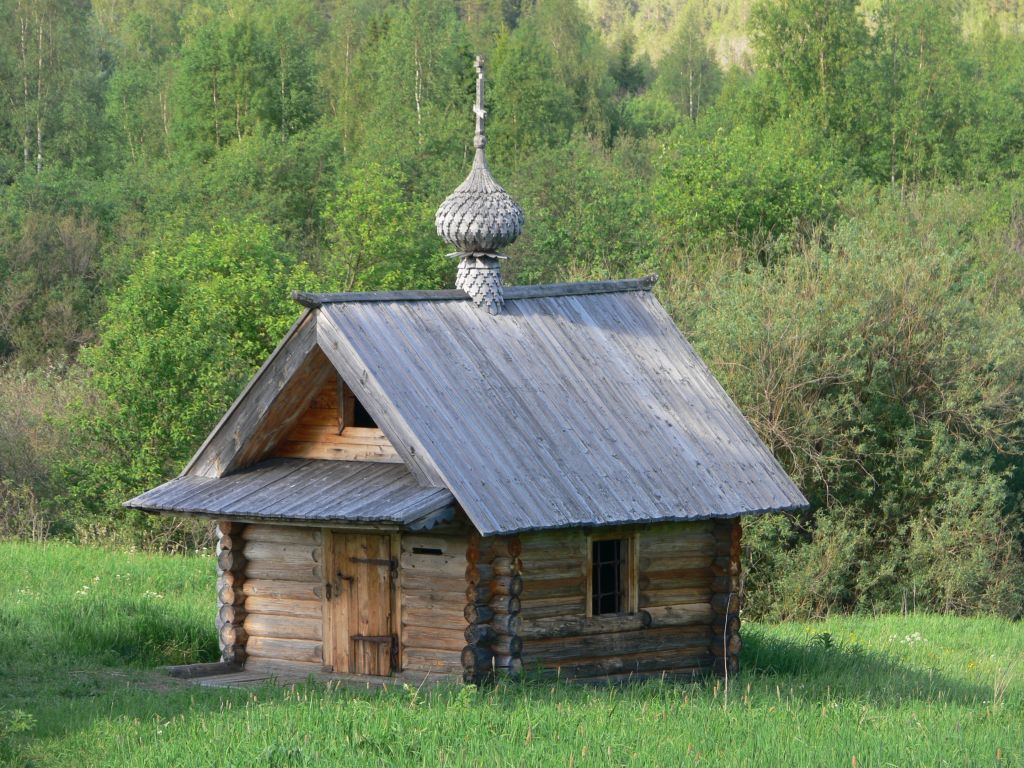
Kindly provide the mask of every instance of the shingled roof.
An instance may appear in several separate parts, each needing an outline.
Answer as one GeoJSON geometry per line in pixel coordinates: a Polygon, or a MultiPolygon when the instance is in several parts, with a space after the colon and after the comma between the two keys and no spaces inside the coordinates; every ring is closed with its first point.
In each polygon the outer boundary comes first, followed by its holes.
{"type": "MultiPolygon", "coordinates": [[[[385,433],[420,487],[447,489],[482,535],[538,529],[717,518],[802,508],[808,503],[650,292],[653,280],[639,280],[505,288],[505,310],[496,316],[478,310],[463,291],[296,295],[309,309],[197,454],[184,474],[223,475],[263,457],[246,443],[271,444],[273,435],[256,439],[262,426],[245,415],[257,406],[269,412],[293,380],[313,375],[301,371],[322,353],[385,433]]],[[[396,519],[382,508],[380,519],[396,519]]],[[[293,394],[294,408],[305,407],[293,394]]]]}

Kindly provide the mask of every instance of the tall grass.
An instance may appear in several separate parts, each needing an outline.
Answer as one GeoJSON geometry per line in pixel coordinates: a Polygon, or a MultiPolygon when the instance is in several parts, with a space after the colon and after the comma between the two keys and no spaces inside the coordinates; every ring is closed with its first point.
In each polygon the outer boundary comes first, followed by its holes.
{"type": "Polygon", "coordinates": [[[586,687],[536,680],[484,689],[395,687],[382,692],[309,684],[289,689],[207,690],[176,683],[147,668],[164,663],[210,659],[215,653],[212,560],[109,552],[70,546],[0,544],[0,760],[14,766],[293,766],[518,765],[909,766],[1024,765],[1024,641],[1019,626],[1002,619],[926,615],[836,618],[812,624],[744,625],[743,673],[732,680],[727,703],[720,679],[685,685],[655,682],[621,687],[586,687]],[[19,711],[20,733],[3,731],[19,711]]]}

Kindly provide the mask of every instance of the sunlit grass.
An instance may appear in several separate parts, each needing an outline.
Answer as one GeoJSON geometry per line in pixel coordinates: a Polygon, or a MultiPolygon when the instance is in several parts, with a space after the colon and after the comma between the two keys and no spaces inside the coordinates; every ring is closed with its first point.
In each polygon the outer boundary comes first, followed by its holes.
{"type": "Polygon", "coordinates": [[[244,691],[206,690],[174,684],[147,668],[167,663],[206,660],[215,656],[212,559],[114,553],[71,546],[0,545],[0,762],[20,766],[239,766],[514,765],[905,766],[1024,765],[1024,639],[1018,625],[996,618],[968,619],[928,615],[836,618],[811,624],[744,625],[743,671],[728,688],[717,678],[691,685],[652,683],[621,687],[582,687],[539,681],[478,690],[452,686],[429,690],[397,687],[383,693],[312,685],[244,691]],[[4,733],[14,711],[23,712],[20,733],[4,733]]]}

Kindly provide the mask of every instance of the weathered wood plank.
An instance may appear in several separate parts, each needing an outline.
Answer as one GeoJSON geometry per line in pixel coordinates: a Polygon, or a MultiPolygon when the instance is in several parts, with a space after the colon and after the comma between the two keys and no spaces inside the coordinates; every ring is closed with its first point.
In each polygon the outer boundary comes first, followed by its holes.
{"type": "Polygon", "coordinates": [[[322,621],[322,610],[320,601],[289,598],[283,599],[268,597],[248,596],[245,600],[245,610],[249,613],[291,617],[316,618],[322,621]]]}
{"type": "Polygon", "coordinates": [[[243,626],[250,637],[263,637],[287,639],[321,641],[323,637],[323,624],[322,617],[305,617],[258,614],[250,613],[244,620],[243,626]]]}

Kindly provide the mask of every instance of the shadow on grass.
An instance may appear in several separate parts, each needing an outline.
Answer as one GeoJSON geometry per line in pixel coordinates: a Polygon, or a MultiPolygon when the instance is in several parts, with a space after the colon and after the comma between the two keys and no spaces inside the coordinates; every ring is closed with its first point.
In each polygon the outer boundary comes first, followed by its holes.
{"type": "Polygon", "coordinates": [[[913,668],[888,654],[867,650],[857,644],[831,641],[829,636],[819,636],[820,640],[803,643],[771,636],[755,628],[744,631],[744,645],[741,658],[741,674],[737,681],[743,685],[756,682],[778,687],[792,695],[815,701],[853,699],[880,704],[911,700],[975,704],[991,696],[991,689],[948,676],[936,670],[913,668]]]}

